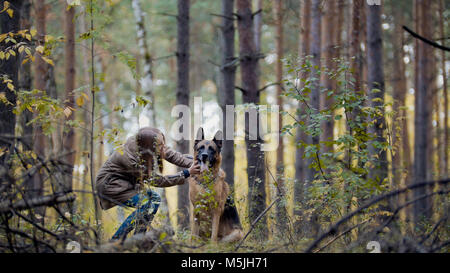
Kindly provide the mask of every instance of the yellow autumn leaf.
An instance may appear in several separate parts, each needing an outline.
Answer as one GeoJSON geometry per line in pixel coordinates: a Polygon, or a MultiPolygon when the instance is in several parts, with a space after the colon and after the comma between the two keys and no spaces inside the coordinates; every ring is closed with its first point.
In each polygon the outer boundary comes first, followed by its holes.
{"type": "Polygon", "coordinates": [[[22,62],[22,65],[27,63],[29,60],[29,58],[25,58],[22,62]]]}
{"type": "Polygon", "coordinates": [[[9,89],[12,91],[14,91],[14,85],[10,83],[7,83],[8,90],[9,89]]]}
{"type": "Polygon", "coordinates": [[[42,59],[49,64],[53,66],[54,66],[54,62],[50,59],[43,56],[42,55],[42,59]]]}
{"type": "Polygon", "coordinates": [[[18,52],[21,53],[24,51],[25,47],[25,45],[24,47],[23,45],[19,47],[18,52]]]}
{"type": "Polygon", "coordinates": [[[26,34],[25,37],[27,40],[31,41],[32,36],[30,34],[26,34]]]}
{"type": "Polygon", "coordinates": [[[7,9],[6,11],[11,18],[13,17],[13,15],[14,11],[11,9],[7,9]]]}
{"type": "Polygon", "coordinates": [[[84,105],[84,98],[83,96],[79,96],[76,100],[76,104],[81,107],[82,106],[84,105]]]}
{"type": "Polygon", "coordinates": [[[16,56],[16,54],[14,50],[10,49],[9,52],[12,56],[16,56]]]}
{"type": "Polygon", "coordinates": [[[9,8],[10,7],[10,3],[8,1],[4,1],[4,7],[2,11],[2,12],[9,8]]]}
{"type": "Polygon", "coordinates": [[[35,36],[37,34],[37,30],[33,28],[33,29],[30,30],[30,32],[31,36],[35,36]]]}
{"type": "Polygon", "coordinates": [[[0,36],[0,42],[1,42],[6,39],[6,37],[9,35],[6,33],[2,34],[0,36]]]}
{"type": "Polygon", "coordinates": [[[84,98],[85,97],[86,100],[89,101],[89,97],[86,93],[82,92],[81,94],[84,98]]]}
{"type": "Polygon", "coordinates": [[[2,61],[5,57],[5,53],[2,51],[0,51],[0,58],[2,61]]]}

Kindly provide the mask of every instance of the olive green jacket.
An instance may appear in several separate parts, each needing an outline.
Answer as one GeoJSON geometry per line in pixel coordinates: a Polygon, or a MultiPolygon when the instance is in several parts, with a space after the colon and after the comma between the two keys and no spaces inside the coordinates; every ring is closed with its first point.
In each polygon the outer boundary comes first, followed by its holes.
{"type": "MultiPolygon", "coordinates": [[[[177,174],[164,176],[158,173],[153,162],[147,162],[143,163],[137,147],[136,136],[128,138],[121,152],[115,151],[103,165],[100,169],[96,178],[96,189],[100,202],[101,207],[106,210],[124,202],[137,194],[145,182],[156,187],[167,187],[184,184],[186,180],[182,171],[178,172],[177,174]]],[[[193,161],[192,156],[179,153],[166,146],[164,152],[164,159],[171,163],[184,168],[189,168],[193,161]]]]}

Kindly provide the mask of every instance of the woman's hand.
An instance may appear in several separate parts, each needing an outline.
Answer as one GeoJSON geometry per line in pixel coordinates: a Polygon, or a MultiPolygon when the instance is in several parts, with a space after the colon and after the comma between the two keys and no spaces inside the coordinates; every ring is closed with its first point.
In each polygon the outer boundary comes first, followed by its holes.
{"type": "Polygon", "coordinates": [[[188,170],[189,170],[190,175],[195,175],[200,174],[200,166],[197,161],[196,159],[194,162],[188,170]]]}

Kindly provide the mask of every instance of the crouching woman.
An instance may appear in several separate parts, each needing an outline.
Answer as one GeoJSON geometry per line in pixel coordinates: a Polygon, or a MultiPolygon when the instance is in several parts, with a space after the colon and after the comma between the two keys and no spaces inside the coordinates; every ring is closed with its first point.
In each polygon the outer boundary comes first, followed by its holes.
{"type": "Polygon", "coordinates": [[[135,233],[141,233],[146,231],[158,209],[160,201],[160,196],[155,192],[149,189],[145,189],[145,184],[157,187],[168,187],[185,184],[188,176],[198,174],[200,170],[199,164],[193,164],[193,160],[191,156],[182,154],[171,149],[165,145],[165,136],[157,129],[149,127],[141,128],[135,136],[128,138],[121,151],[115,151],[103,165],[100,170],[96,178],[96,188],[102,209],[107,210],[117,205],[137,208],[121,225],[113,236],[113,239],[122,239],[135,228],[135,233]],[[173,175],[162,176],[162,158],[176,165],[185,169],[173,175]]]}

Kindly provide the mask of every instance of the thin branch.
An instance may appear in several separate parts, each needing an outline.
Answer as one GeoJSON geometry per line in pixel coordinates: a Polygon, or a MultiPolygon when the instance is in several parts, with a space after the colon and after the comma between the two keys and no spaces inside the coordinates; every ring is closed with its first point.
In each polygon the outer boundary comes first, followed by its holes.
{"type": "Polygon", "coordinates": [[[277,195],[279,196],[274,200],[272,202],[255,220],[252,224],[249,231],[248,231],[244,237],[236,247],[233,251],[237,251],[241,246],[245,240],[255,227],[256,225],[259,221],[270,209],[275,203],[281,199],[281,195],[277,195]]]}
{"type": "Polygon", "coordinates": [[[403,29],[409,33],[414,37],[432,46],[445,51],[450,51],[450,48],[439,44],[426,38],[421,36],[410,29],[408,27],[404,26],[403,25],[403,29]]]}
{"type": "Polygon", "coordinates": [[[220,14],[212,13],[210,13],[211,16],[215,16],[225,18],[229,20],[236,20],[237,18],[232,17],[220,14]]]}
{"type": "Polygon", "coordinates": [[[247,93],[247,90],[244,89],[238,86],[235,86],[235,89],[237,89],[241,91],[243,92],[241,93],[245,93],[243,94],[247,93]]]}
{"type": "Polygon", "coordinates": [[[255,16],[262,12],[262,9],[260,9],[256,11],[252,14],[252,18],[254,18],[254,16],[255,16]]]}
{"type": "Polygon", "coordinates": [[[277,85],[281,85],[281,83],[277,82],[273,83],[267,85],[263,87],[257,91],[259,93],[263,91],[269,87],[272,86],[277,85]]]}

